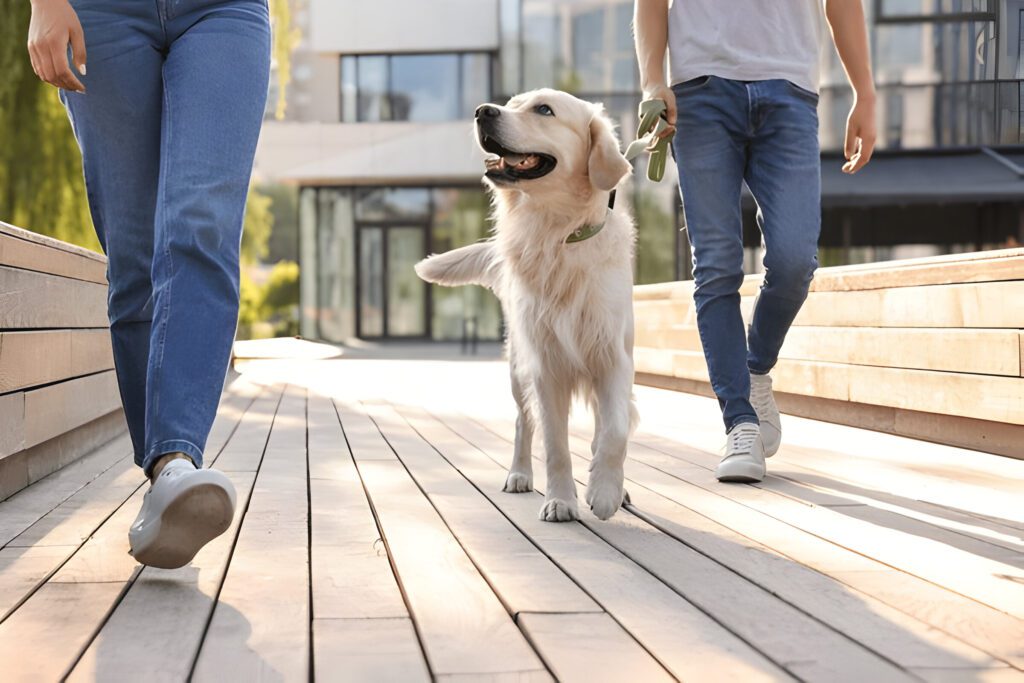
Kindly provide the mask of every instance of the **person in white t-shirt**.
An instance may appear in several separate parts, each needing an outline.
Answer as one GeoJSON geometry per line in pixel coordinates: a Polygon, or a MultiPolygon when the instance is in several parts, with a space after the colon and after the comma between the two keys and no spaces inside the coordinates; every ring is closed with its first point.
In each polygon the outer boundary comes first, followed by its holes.
{"type": "Polygon", "coordinates": [[[673,0],[636,0],[634,21],[642,87],[646,98],[665,100],[671,132],[689,238],[693,249],[697,322],[712,385],[722,409],[727,437],[726,454],[716,470],[719,481],[756,482],[765,475],[765,462],[781,445],[781,426],[769,376],[787,332],[806,297],[817,263],[817,243],[820,231],[820,158],[817,109],[818,68],[821,37],[826,21],[856,97],[847,122],[844,173],[856,173],[870,161],[875,139],[875,98],[862,0],[673,0]],[[747,333],[741,314],[739,289],[744,277],[740,190],[745,182],[757,204],[757,220],[765,241],[765,277],[747,333]],[[665,75],[666,50],[670,67],[670,81],[665,75]]]}

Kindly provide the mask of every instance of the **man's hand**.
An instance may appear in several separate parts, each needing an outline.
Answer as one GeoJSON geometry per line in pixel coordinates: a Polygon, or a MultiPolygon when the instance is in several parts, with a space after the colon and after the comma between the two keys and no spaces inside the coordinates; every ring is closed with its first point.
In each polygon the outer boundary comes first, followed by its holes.
{"type": "Polygon", "coordinates": [[[675,130],[677,115],[677,107],[675,93],[668,87],[664,85],[659,85],[652,88],[650,92],[646,93],[646,99],[659,99],[665,102],[666,106],[665,117],[669,126],[657,137],[662,138],[668,137],[674,134],[675,130]]]}
{"type": "Polygon", "coordinates": [[[83,30],[77,15],[67,0],[32,0],[32,11],[28,39],[28,48],[34,73],[43,81],[64,89],[84,93],[85,88],[68,65],[67,50],[70,42],[74,61],[80,73],[86,74],[86,54],[83,30]]]}
{"type": "Polygon", "coordinates": [[[847,161],[842,167],[843,173],[854,174],[868,163],[872,155],[876,138],[876,125],[874,99],[858,97],[850,111],[847,122],[844,150],[844,155],[847,161]]]}

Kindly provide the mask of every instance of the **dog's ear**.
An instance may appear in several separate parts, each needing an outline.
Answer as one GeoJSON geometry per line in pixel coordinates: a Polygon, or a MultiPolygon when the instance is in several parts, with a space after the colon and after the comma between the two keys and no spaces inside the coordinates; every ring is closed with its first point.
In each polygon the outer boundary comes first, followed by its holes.
{"type": "Polygon", "coordinates": [[[602,107],[597,107],[590,122],[590,149],[588,163],[588,171],[592,185],[601,190],[612,190],[632,168],[621,152],[610,121],[602,107]]]}

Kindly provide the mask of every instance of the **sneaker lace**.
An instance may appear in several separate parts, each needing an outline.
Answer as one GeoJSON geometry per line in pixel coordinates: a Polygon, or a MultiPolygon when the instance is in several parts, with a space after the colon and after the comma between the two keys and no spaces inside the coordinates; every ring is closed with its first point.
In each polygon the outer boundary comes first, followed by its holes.
{"type": "Polygon", "coordinates": [[[729,434],[729,440],[727,452],[733,455],[744,454],[749,454],[752,450],[753,445],[756,439],[759,435],[759,431],[753,427],[747,427],[742,425],[734,428],[729,434]]]}

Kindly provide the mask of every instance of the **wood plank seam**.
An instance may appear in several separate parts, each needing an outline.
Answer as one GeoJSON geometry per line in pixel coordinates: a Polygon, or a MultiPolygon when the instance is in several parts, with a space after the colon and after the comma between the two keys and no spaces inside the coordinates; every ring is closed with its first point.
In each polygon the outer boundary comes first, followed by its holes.
{"type": "MultiPolygon", "coordinates": [[[[528,539],[557,566],[615,621],[638,645],[667,671],[671,671],[670,666],[636,637],[604,604],[573,577],[558,560],[548,554],[512,519],[502,510],[496,506],[477,484],[476,482],[462,474],[444,454],[438,453],[462,476],[524,536],[528,539]]],[[[717,617],[691,601],[666,583],[642,564],[623,554],[627,561],[633,564],[677,595],[695,609],[703,614],[780,669],[788,672],[784,663],[776,661],[755,644],[748,641],[720,621],[717,617]]],[[[503,464],[491,456],[488,452],[469,441],[442,418],[425,408],[428,414],[460,439],[464,440],[489,460],[503,468],[503,464]]],[[[621,552],[596,533],[588,523],[581,519],[577,522],[588,530],[600,544],[607,545],[621,555],[621,552]]],[[[464,418],[477,422],[474,418],[463,414],[464,418]]],[[[541,461],[536,455],[535,460],[541,461]]]]}
{"type": "MultiPolygon", "coordinates": [[[[36,587],[24,596],[4,615],[0,619],[0,625],[4,622],[21,606],[41,589],[53,576],[62,567],[69,563],[71,560],[93,536],[97,529],[110,520],[138,491],[145,483],[143,480],[139,485],[132,489],[128,496],[107,515],[101,519],[81,541],[76,549],[49,571],[36,587]]],[[[117,606],[117,605],[124,596],[141,571],[142,567],[135,571],[131,580],[128,584],[116,603],[111,608],[111,613],[117,606]]],[[[56,509],[86,488],[87,483],[76,490],[75,494],[62,501],[51,509],[50,512],[56,509]]],[[[92,642],[91,636],[79,654],[81,656],[92,642]]],[[[102,471],[108,471],[124,461],[124,459],[120,459],[108,468],[102,471]]],[[[223,445],[227,444],[226,438],[217,455],[223,450],[223,445]]],[[[233,428],[238,430],[238,425],[233,428]]],[[[238,421],[241,423],[241,415],[238,421]]],[[[110,613],[106,617],[110,618],[110,613]]],[[[126,459],[131,456],[125,456],[126,459]]]]}
{"type": "Polygon", "coordinates": [[[360,484],[374,520],[381,541],[385,549],[391,571],[394,577],[414,631],[429,674],[432,678],[436,677],[431,660],[428,655],[424,637],[420,626],[413,612],[407,590],[397,567],[391,547],[384,532],[377,509],[363,477],[358,461],[351,447],[349,436],[336,401],[332,399],[331,403],[341,427],[349,455],[359,477],[360,484]]]}
{"type": "MultiPolygon", "coordinates": [[[[200,641],[200,647],[193,653],[191,665],[189,671],[188,680],[193,680],[202,650],[202,645],[205,641],[211,625],[230,566],[242,527],[252,499],[252,494],[246,500],[245,507],[241,514],[241,519],[227,555],[224,573],[214,594],[210,610],[202,630],[200,641]]],[[[263,462],[280,406],[284,398],[284,387],[282,387],[278,394],[274,407],[274,415],[267,433],[253,479],[253,491],[259,478],[259,473],[263,462]]],[[[231,439],[226,439],[225,448],[231,439]]],[[[250,406],[256,403],[255,397],[250,406]]],[[[242,424],[240,418],[238,424],[242,424]]]]}
{"type": "MultiPolygon", "coordinates": [[[[633,505],[626,502],[624,510],[685,546],[691,551],[695,552],[775,598],[855,646],[862,648],[897,669],[906,670],[887,656],[861,643],[827,622],[747,577],[732,567],[700,549],[670,533],[661,525],[655,523],[633,505]]],[[[675,587],[666,583],[670,589],[738,638],[745,642],[779,667],[799,679],[799,675],[785,662],[779,661],[761,647],[733,629],[702,605],[693,602],[675,587]]],[[[506,436],[470,416],[464,416],[504,441],[511,443],[506,436]]],[[[592,528],[593,522],[581,519],[580,523],[591,531],[604,542],[608,543],[600,534],[592,528]]],[[[505,466],[485,451],[481,451],[499,466],[505,466]]],[[[574,456],[590,461],[574,449],[570,449],[574,456]]],[[[578,484],[585,486],[586,482],[573,472],[578,484]]],[[[629,486],[639,486],[648,488],[633,480],[628,480],[629,486]]],[[[534,455],[534,460],[540,464],[544,463],[540,457],[534,455]]],[[[641,564],[644,569],[661,581],[658,577],[645,566],[641,564]]],[[[614,548],[614,544],[609,543],[614,548]]]]}

